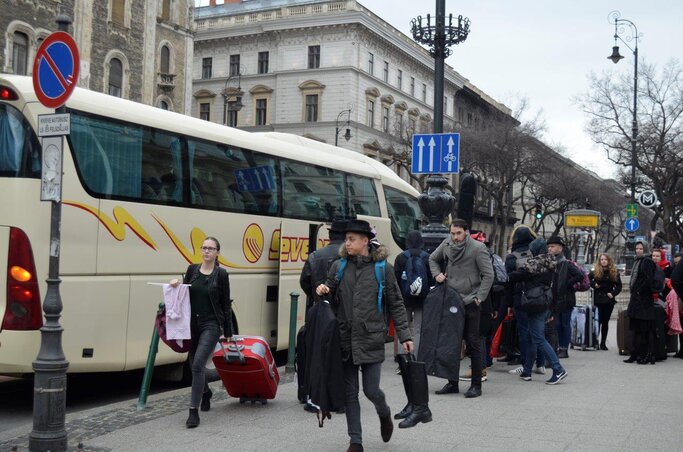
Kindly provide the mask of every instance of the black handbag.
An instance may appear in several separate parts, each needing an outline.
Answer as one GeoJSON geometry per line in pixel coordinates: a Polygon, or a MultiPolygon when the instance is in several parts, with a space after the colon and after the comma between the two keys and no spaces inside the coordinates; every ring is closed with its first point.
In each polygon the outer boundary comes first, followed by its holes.
{"type": "Polygon", "coordinates": [[[525,288],[522,292],[520,304],[521,309],[526,312],[531,314],[543,312],[549,308],[552,297],[552,293],[550,288],[545,286],[536,286],[528,290],[525,288]]]}

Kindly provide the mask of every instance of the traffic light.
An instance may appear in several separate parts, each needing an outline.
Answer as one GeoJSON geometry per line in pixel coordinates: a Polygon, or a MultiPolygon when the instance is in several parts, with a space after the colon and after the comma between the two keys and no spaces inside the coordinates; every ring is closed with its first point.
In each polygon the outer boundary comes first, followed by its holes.
{"type": "Polygon", "coordinates": [[[541,220],[543,216],[542,205],[537,203],[535,206],[535,217],[537,220],[541,220]]]}

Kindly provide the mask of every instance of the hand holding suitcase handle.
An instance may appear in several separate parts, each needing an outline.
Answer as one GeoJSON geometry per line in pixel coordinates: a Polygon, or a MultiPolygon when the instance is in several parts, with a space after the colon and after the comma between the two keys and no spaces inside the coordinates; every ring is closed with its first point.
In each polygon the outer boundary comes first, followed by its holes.
{"type": "Polygon", "coordinates": [[[246,363],[245,358],[241,350],[245,347],[242,345],[237,343],[232,337],[230,338],[222,337],[218,339],[223,351],[225,361],[228,363],[238,361],[242,364],[246,363]]]}

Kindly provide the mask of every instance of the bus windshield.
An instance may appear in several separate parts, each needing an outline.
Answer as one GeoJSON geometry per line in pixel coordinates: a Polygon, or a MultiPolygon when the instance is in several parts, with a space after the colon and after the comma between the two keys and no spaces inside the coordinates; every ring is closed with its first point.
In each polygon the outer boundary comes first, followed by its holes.
{"type": "Polygon", "coordinates": [[[406,249],[406,237],[408,233],[413,230],[419,230],[420,225],[418,220],[422,217],[417,200],[417,199],[403,192],[385,186],[384,189],[389,216],[391,220],[391,230],[393,238],[402,249],[406,249]]]}
{"type": "Polygon", "coordinates": [[[18,177],[39,178],[41,171],[41,154],[38,139],[30,126],[17,109],[10,105],[0,103],[0,177],[18,177]]]}

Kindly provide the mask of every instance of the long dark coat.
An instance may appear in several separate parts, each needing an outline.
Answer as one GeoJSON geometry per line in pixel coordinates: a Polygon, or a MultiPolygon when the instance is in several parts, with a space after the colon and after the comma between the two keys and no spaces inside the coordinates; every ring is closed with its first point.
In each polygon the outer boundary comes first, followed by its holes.
{"type": "Polygon", "coordinates": [[[638,266],[635,280],[631,281],[630,288],[631,291],[629,304],[627,310],[628,316],[633,319],[645,320],[649,321],[654,320],[654,302],[652,294],[657,292],[654,287],[655,279],[656,265],[652,259],[646,256],[644,257],[637,257],[634,266],[638,266]]]}

